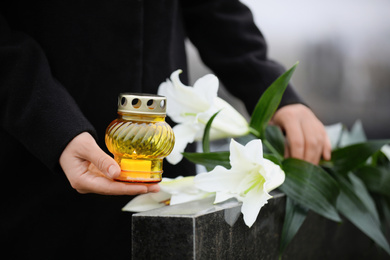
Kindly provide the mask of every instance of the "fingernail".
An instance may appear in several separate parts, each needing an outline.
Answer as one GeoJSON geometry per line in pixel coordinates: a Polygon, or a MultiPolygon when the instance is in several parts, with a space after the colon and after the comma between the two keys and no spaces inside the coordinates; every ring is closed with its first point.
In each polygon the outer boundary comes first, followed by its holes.
{"type": "Polygon", "coordinates": [[[116,165],[111,165],[108,169],[108,174],[110,178],[112,178],[116,177],[116,175],[118,171],[118,169],[116,165]]]}

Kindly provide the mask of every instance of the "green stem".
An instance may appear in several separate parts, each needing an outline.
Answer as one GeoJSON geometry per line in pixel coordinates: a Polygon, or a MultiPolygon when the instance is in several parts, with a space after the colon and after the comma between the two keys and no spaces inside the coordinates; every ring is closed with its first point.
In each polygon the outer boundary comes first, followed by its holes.
{"type": "Polygon", "coordinates": [[[280,162],[284,160],[283,155],[280,155],[277,150],[273,147],[271,143],[270,143],[265,139],[263,137],[262,139],[259,131],[251,127],[249,127],[249,132],[254,135],[258,138],[262,140],[263,144],[271,151],[273,155],[275,155],[280,162]]]}
{"type": "Polygon", "coordinates": [[[258,138],[261,139],[260,132],[255,129],[251,127],[249,127],[249,132],[258,138]]]}
{"type": "Polygon", "coordinates": [[[284,158],[282,157],[284,156],[280,155],[278,151],[273,147],[271,143],[268,142],[268,140],[262,140],[263,144],[272,152],[272,154],[276,156],[279,161],[282,162],[284,158]]]}

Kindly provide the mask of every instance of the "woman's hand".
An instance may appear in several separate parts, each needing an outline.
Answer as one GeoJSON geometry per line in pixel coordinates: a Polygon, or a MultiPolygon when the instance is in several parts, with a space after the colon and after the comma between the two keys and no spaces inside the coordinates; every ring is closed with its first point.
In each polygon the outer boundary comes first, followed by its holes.
{"type": "Polygon", "coordinates": [[[80,193],[94,193],[108,195],[133,195],[151,192],[158,192],[160,187],[156,184],[133,184],[114,181],[113,178],[118,177],[121,171],[119,166],[114,159],[105,153],[97,144],[92,136],[88,133],[84,132],[75,137],[67,146],[60,157],[60,164],[68,179],[72,187],[80,193]]]}
{"type": "Polygon", "coordinates": [[[285,106],[277,110],[271,122],[281,127],[286,134],[287,140],[285,157],[291,157],[305,160],[314,164],[318,164],[322,156],[326,160],[330,160],[331,156],[331,145],[323,124],[319,120],[309,108],[301,104],[294,104],[285,106]]]}

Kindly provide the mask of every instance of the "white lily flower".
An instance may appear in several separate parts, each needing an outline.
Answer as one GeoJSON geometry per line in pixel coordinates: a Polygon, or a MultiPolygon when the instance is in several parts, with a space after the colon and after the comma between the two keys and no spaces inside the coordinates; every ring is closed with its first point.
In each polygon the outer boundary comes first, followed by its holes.
{"type": "Polygon", "coordinates": [[[246,119],[235,109],[228,103],[217,96],[219,82],[217,77],[211,74],[205,76],[197,80],[193,87],[186,86],[179,80],[179,74],[183,71],[177,70],[171,74],[170,80],[162,83],[159,87],[158,94],[167,97],[167,115],[177,124],[173,129],[175,136],[175,145],[173,150],[166,160],[172,164],[177,164],[183,157],[181,153],[183,152],[188,143],[201,140],[202,138],[205,126],[213,114],[220,111],[214,120],[210,132],[210,140],[214,140],[222,138],[243,136],[249,133],[249,125],[246,119]]]}
{"type": "Polygon", "coordinates": [[[160,191],[156,193],[150,193],[139,195],[130,201],[122,210],[124,211],[139,212],[160,208],[169,205],[174,205],[191,201],[202,199],[214,194],[205,192],[196,188],[194,185],[194,176],[184,177],[180,176],[174,179],[164,178],[160,184],[160,191]]]}
{"type": "Polygon", "coordinates": [[[216,198],[214,203],[218,203],[234,197],[243,204],[241,210],[244,216],[244,220],[247,226],[251,227],[255,221],[262,207],[267,203],[268,199],[272,197],[269,192],[282,184],[285,179],[285,174],[280,167],[269,160],[263,158],[262,142],[259,139],[253,140],[244,146],[238,143],[232,139],[230,145],[230,159],[231,169],[227,169],[221,166],[217,166],[211,172],[198,174],[194,179],[196,187],[209,192],[216,192],[216,198]]]}

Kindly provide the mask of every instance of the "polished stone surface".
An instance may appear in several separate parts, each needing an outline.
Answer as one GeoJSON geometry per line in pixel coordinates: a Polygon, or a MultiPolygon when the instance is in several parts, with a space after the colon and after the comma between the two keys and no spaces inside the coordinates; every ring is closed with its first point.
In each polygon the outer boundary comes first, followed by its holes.
{"type": "MultiPolygon", "coordinates": [[[[278,251],[284,216],[285,196],[280,193],[273,193],[274,197],[262,209],[255,224],[250,228],[245,225],[240,212],[241,204],[234,200],[230,200],[224,203],[213,205],[213,198],[158,209],[132,215],[132,253],[133,259],[278,259],[278,251]]],[[[381,256],[374,243],[367,238],[357,229],[347,221],[340,224],[323,218],[314,213],[310,213],[296,236],[287,248],[282,259],[389,259],[386,255],[381,256]]]]}

